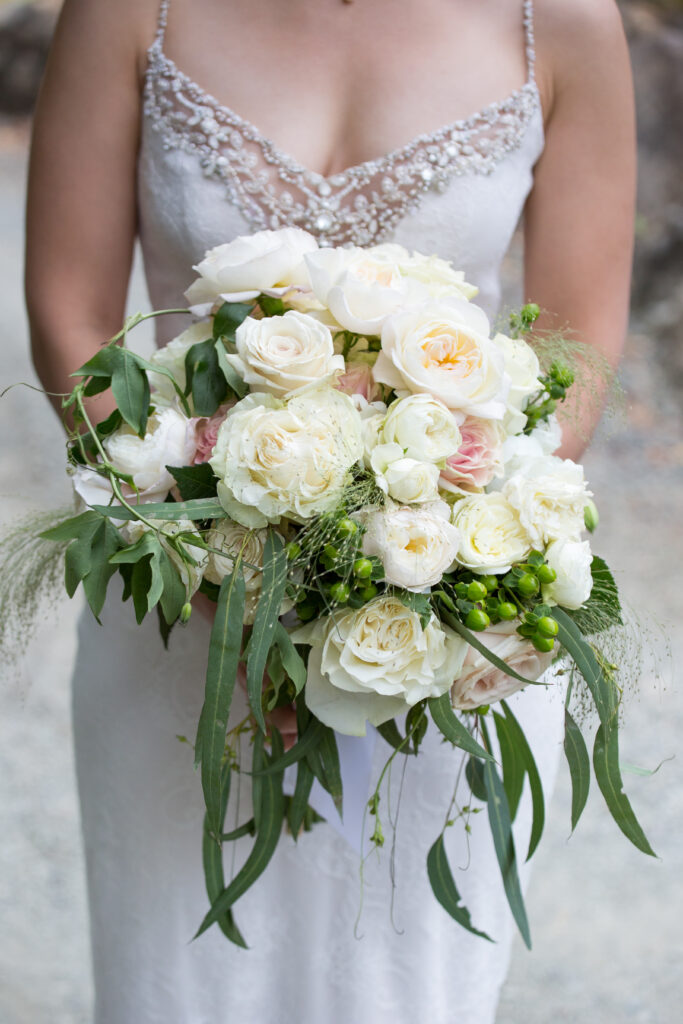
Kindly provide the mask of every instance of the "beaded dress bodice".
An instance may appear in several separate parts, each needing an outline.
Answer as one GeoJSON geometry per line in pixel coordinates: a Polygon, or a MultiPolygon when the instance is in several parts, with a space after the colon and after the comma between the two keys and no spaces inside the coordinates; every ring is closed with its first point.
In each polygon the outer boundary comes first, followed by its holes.
{"type": "MultiPolygon", "coordinates": [[[[148,51],[138,182],[140,233],[152,305],[177,305],[191,278],[190,268],[209,247],[250,231],[294,225],[313,233],[322,245],[368,245],[387,240],[452,260],[480,289],[479,302],[492,314],[499,302],[499,268],[532,183],[532,169],[544,146],[542,111],[534,73],[534,48],[531,0],[523,2],[528,74],[526,82],[509,96],[468,117],[416,137],[391,152],[328,177],[310,171],[280,149],[254,126],[190,80],[163,51],[168,0],[162,0],[157,34],[148,51]]],[[[169,318],[164,319],[165,332],[175,329],[169,318]]]]}

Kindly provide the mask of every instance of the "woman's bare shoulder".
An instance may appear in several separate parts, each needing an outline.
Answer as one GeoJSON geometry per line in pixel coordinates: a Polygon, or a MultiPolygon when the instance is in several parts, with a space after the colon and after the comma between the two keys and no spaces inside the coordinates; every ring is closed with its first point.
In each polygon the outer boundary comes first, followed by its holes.
{"type": "Polygon", "coordinates": [[[146,50],[154,38],[161,0],[118,0],[114,3],[109,0],[64,0],[57,26],[56,41],[62,48],[93,53],[103,52],[112,57],[124,55],[132,58],[141,69],[146,50]]]}

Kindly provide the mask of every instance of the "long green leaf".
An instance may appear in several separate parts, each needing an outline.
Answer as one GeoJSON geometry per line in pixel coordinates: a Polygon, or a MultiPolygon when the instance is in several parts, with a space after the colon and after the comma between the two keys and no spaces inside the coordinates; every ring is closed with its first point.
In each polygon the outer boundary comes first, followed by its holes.
{"type": "Polygon", "coordinates": [[[488,797],[484,783],[483,774],[483,766],[481,761],[476,758],[469,756],[465,771],[467,781],[474,797],[483,802],[487,801],[488,797]]]}
{"type": "Polygon", "coordinates": [[[341,772],[336,735],[333,729],[323,726],[323,736],[316,749],[321,761],[324,779],[323,786],[331,796],[341,818],[343,811],[343,790],[341,772]]]}
{"type": "Polygon", "coordinates": [[[215,349],[218,365],[229,387],[234,393],[238,399],[243,398],[248,392],[248,386],[239,375],[237,371],[226,357],[225,347],[223,343],[220,339],[215,342],[215,349]]]}
{"type": "Polygon", "coordinates": [[[487,805],[489,820],[496,854],[500,867],[505,893],[514,918],[527,948],[531,949],[531,941],[528,923],[516,865],[516,857],[509,809],[504,788],[495,766],[490,760],[484,763],[483,775],[488,798],[487,805]]]}
{"type": "Polygon", "coordinates": [[[478,758],[488,761],[493,761],[493,757],[475,740],[454,713],[450,701],[450,695],[447,691],[442,697],[429,699],[428,703],[431,714],[436,726],[447,739],[457,747],[478,758]]]}
{"type": "Polygon", "coordinates": [[[261,731],[265,733],[266,729],[262,706],[262,694],[264,673],[268,654],[274,639],[287,580],[287,560],[282,537],[271,528],[265,543],[263,557],[263,575],[261,592],[255,615],[247,659],[247,694],[252,712],[261,731]]]}
{"type": "Polygon", "coordinates": [[[307,676],[306,665],[296,649],[286,628],[278,621],[275,627],[274,641],[279,649],[283,668],[294,685],[296,695],[301,692],[306,682],[307,676]]]}
{"type": "Polygon", "coordinates": [[[543,832],[545,821],[545,805],[543,789],[540,774],[530,747],[523,731],[506,700],[501,702],[505,714],[510,737],[518,752],[528,778],[532,802],[532,825],[527,860],[531,858],[537,847],[543,832]]]}
{"type": "Polygon", "coordinates": [[[247,835],[255,835],[255,820],[253,817],[242,825],[237,827],[228,833],[222,834],[221,839],[223,842],[234,841],[247,835]]]}
{"type": "Polygon", "coordinates": [[[571,826],[572,833],[577,825],[586,804],[590,787],[590,760],[587,748],[581,731],[569,712],[565,709],[565,727],[564,750],[570,773],[572,788],[571,826]]]}
{"type": "Polygon", "coordinates": [[[555,607],[552,614],[559,626],[558,639],[573,659],[591,691],[601,724],[609,728],[616,714],[617,706],[617,697],[615,687],[606,679],[593,650],[574,621],[561,608],[555,607]]]}
{"type": "Polygon", "coordinates": [[[261,777],[260,782],[262,789],[256,837],[251,851],[244,865],[229,884],[215,900],[197,932],[195,938],[199,936],[221,917],[254,883],[266,868],[276,849],[282,829],[285,804],[282,789],[282,774],[261,777]]]}
{"type": "Polygon", "coordinates": [[[398,728],[394,719],[391,719],[377,727],[377,731],[387,743],[395,749],[408,755],[414,756],[414,752],[407,741],[398,728]]]}
{"type": "Polygon", "coordinates": [[[454,881],[445,850],[443,833],[441,834],[431,848],[427,858],[427,865],[428,875],[432,890],[437,900],[452,918],[460,925],[471,933],[489,941],[493,941],[488,934],[475,928],[472,924],[470,913],[463,903],[454,881]]]}
{"type": "Polygon", "coordinates": [[[319,745],[324,735],[324,727],[317,718],[312,718],[304,733],[292,747],[278,759],[256,773],[257,775],[270,774],[284,771],[289,766],[298,762],[319,745]]]}
{"type": "Polygon", "coordinates": [[[148,379],[144,371],[131,358],[126,358],[125,350],[119,349],[121,356],[114,366],[111,383],[111,388],[118,408],[125,420],[140,437],[144,436],[148,415],[150,400],[150,391],[148,379]]]}
{"type": "Polygon", "coordinates": [[[85,579],[92,566],[92,547],[94,539],[101,531],[102,518],[86,520],[82,525],[79,533],[66,549],[65,556],[65,585],[69,598],[73,596],[80,582],[85,579]]]}
{"type": "Polygon", "coordinates": [[[238,558],[231,574],[222,579],[215,618],[210,637],[204,706],[202,710],[201,773],[209,830],[215,835],[220,835],[221,783],[221,764],[223,759],[227,727],[240,654],[245,602],[245,582],[238,558]]]}
{"type": "Polygon", "coordinates": [[[187,598],[186,589],[174,564],[165,550],[161,549],[159,561],[163,587],[160,599],[160,603],[164,619],[170,625],[176,621],[187,598]]]}
{"type": "Polygon", "coordinates": [[[38,535],[40,538],[57,542],[62,542],[78,538],[86,532],[92,532],[101,519],[100,515],[91,509],[76,516],[70,518],[49,529],[42,532],[38,535]]]}
{"type": "Polygon", "coordinates": [[[295,789],[290,803],[288,819],[289,827],[294,840],[296,841],[302,827],[308,804],[310,793],[314,780],[314,776],[306,760],[302,759],[298,763],[295,789]]]}
{"type": "MultiPolygon", "coordinates": [[[[214,902],[223,890],[225,883],[221,847],[210,834],[205,816],[203,833],[202,854],[206,888],[210,903],[214,902]]],[[[246,943],[235,923],[231,911],[229,910],[219,918],[217,922],[223,933],[230,941],[243,948],[247,948],[246,943]]],[[[223,769],[223,784],[222,813],[221,828],[222,828],[230,788],[231,768],[227,763],[223,769]]]]}
{"type": "Polygon", "coordinates": [[[639,850],[651,856],[656,856],[635,816],[629,801],[624,792],[619,763],[618,734],[616,726],[607,730],[602,724],[598,729],[593,750],[593,762],[597,782],[614,820],[623,833],[639,850]]]}
{"type": "Polygon", "coordinates": [[[515,820],[523,789],[526,771],[520,752],[510,732],[507,719],[498,712],[494,712],[494,720],[500,748],[503,785],[506,793],[511,820],[515,820]]]}
{"type": "Polygon", "coordinates": [[[118,531],[108,520],[101,519],[101,527],[94,532],[91,547],[91,566],[83,581],[83,585],[86,598],[94,616],[98,619],[105,602],[108,583],[117,570],[115,565],[110,564],[109,558],[124,544],[118,531]]]}
{"type": "Polygon", "coordinates": [[[149,519],[157,519],[167,521],[176,521],[181,519],[198,520],[220,518],[226,518],[225,511],[217,499],[200,499],[186,502],[172,502],[140,504],[138,515],[123,506],[105,506],[95,505],[92,509],[109,518],[129,521],[137,518],[141,515],[149,519]]]}
{"type": "Polygon", "coordinates": [[[538,680],[532,680],[521,675],[486,647],[477,636],[456,617],[443,611],[442,616],[443,621],[456,632],[492,664],[505,674],[526,684],[533,685],[541,685],[538,680]]]}

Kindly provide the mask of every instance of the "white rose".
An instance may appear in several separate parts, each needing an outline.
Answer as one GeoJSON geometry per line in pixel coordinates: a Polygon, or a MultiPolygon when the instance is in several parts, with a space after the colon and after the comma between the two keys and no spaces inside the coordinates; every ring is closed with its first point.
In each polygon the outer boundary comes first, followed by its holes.
{"type": "Polygon", "coordinates": [[[126,424],[103,441],[103,446],[110,462],[121,472],[130,475],[144,500],[162,500],[176,482],[165,466],[186,466],[191,464],[196,451],[195,428],[193,421],[188,419],[177,409],[170,407],[160,407],[148,420],[144,439],[140,437],[126,424]]]}
{"type": "Polygon", "coordinates": [[[489,326],[485,313],[478,307],[463,300],[452,298],[431,301],[407,312],[397,313],[387,318],[382,331],[382,348],[374,369],[375,379],[401,392],[426,393],[439,400],[462,420],[467,415],[491,419],[502,419],[509,385],[503,354],[488,336],[489,326]]]}
{"type": "Polygon", "coordinates": [[[507,572],[513,564],[523,560],[530,551],[532,546],[516,512],[501,493],[493,492],[472,495],[456,502],[452,511],[452,521],[460,533],[460,544],[457,554],[457,562],[479,574],[500,573],[507,572]]]}
{"type": "MultiPolygon", "coordinates": [[[[267,529],[251,530],[228,519],[215,521],[206,538],[208,545],[225,553],[225,555],[218,554],[214,551],[208,553],[208,565],[203,576],[210,582],[220,585],[224,577],[232,573],[236,556],[242,551],[242,568],[246,592],[246,603],[244,621],[247,625],[253,623],[261,591],[263,578],[262,573],[264,548],[268,535],[267,529]]],[[[283,614],[292,607],[292,601],[284,600],[279,614],[283,614]]]]}
{"type": "Polygon", "coordinates": [[[432,298],[441,298],[448,295],[454,295],[469,300],[477,296],[479,289],[467,282],[463,271],[455,270],[450,262],[436,256],[427,256],[417,252],[411,254],[397,260],[402,275],[416,280],[423,284],[432,298]]]}
{"type": "Polygon", "coordinates": [[[377,247],[373,251],[357,248],[324,248],[305,256],[314,294],[330,312],[340,327],[358,334],[375,336],[380,334],[386,318],[411,300],[416,302],[418,296],[425,296],[424,288],[418,283],[402,277],[396,263],[392,246],[377,247]]]}
{"type": "Polygon", "coordinates": [[[551,568],[556,571],[557,577],[554,582],[543,586],[542,591],[543,600],[549,604],[558,605],[573,610],[580,608],[588,599],[592,590],[593,582],[591,570],[592,554],[589,541],[556,540],[549,545],[545,553],[546,559],[551,568]]]}
{"type": "Polygon", "coordinates": [[[363,552],[367,555],[376,555],[382,561],[386,582],[408,590],[421,591],[438,584],[444,573],[452,566],[459,548],[459,532],[449,521],[449,509],[446,503],[438,501],[420,508],[388,507],[369,514],[365,521],[366,531],[363,537],[363,552]]]}
{"type": "Polygon", "coordinates": [[[236,331],[237,355],[227,354],[227,359],[253,391],[269,393],[277,397],[282,397],[303,386],[320,381],[344,370],[344,358],[340,355],[335,355],[332,334],[326,326],[307,314],[289,310],[284,315],[257,319],[248,316],[236,331]]]}
{"type": "Polygon", "coordinates": [[[402,504],[420,504],[437,500],[439,496],[438,485],[440,472],[437,466],[410,458],[403,457],[402,450],[397,444],[377,446],[372,453],[371,463],[377,485],[394,500],[402,504]]]}
{"type": "Polygon", "coordinates": [[[505,370],[510,378],[511,384],[507,399],[509,407],[514,410],[523,411],[530,397],[538,393],[541,387],[538,379],[541,371],[538,358],[532,347],[521,338],[513,339],[501,333],[494,335],[493,341],[503,353],[505,361],[505,370]]]}
{"type": "Polygon", "coordinates": [[[443,403],[426,394],[415,394],[393,402],[390,406],[382,427],[381,435],[383,443],[397,443],[408,458],[443,466],[447,458],[457,452],[462,439],[460,431],[452,413],[443,403]]]}
{"type": "MultiPolygon", "coordinates": [[[[191,347],[212,337],[212,325],[205,320],[193,324],[178,336],[162,347],[158,348],[150,357],[149,362],[170,371],[183,392],[186,385],[185,359],[191,347]]],[[[169,378],[163,374],[149,371],[148,375],[150,386],[153,390],[152,400],[155,405],[174,404],[177,400],[177,394],[169,378]]]]}
{"type": "Polygon", "coordinates": [[[578,539],[584,527],[584,507],[592,492],[587,490],[582,466],[567,459],[563,460],[553,455],[527,460],[504,484],[502,492],[510,504],[517,510],[519,517],[535,548],[542,548],[555,539],[578,539]]]}
{"type": "MultiPolygon", "coordinates": [[[[177,521],[171,521],[160,523],[159,541],[177,570],[186,589],[188,601],[199,588],[208,562],[207,554],[204,549],[183,539],[180,543],[195,564],[191,564],[185,561],[175,548],[171,546],[165,538],[175,536],[180,533],[188,534],[202,540],[194,524],[191,520],[182,519],[177,521]]],[[[125,523],[121,528],[121,533],[130,545],[134,544],[151,528],[137,519],[125,523]]]]}
{"type": "Polygon", "coordinates": [[[546,421],[541,421],[528,435],[522,433],[507,437],[504,442],[503,449],[504,476],[508,478],[520,471],[530,460],[550,455],[560,446],[562,439],[562,431],[557,417],[553,415],[546,421]]]}
{"type": "Polygon", "coordinates": [[[304,255],[317,249],[317,241],[307,232],[294,228],[284,228],[276,231],[266,230],[239,237],[230,242],[210,249],[199,264],[192,268],[201,276],[184,292],[192,310],[202,316],[208,313],[218,299],[230,302],[249,301],[262,293],[283,294],[294,285],[309,286],[303,262],[304,255]]]}
{"type": "Polygon", "coordinates": [[[230,410],[220,428],[210,463],[219,479],[218,496],[228,515],[244,526],[255,528],[278,522],[283,515],[302,521],[331,508],[337,503],[349,478],[349,470],[362,456],[361,419],[349,397],[325,385],[300,392],[284,402],[265,394],[250,394],[230,410]]]}
{"type": "MultiPolygon", "coordinates": [[[[505,674],[472,647],[468,647],[463,669],[452,687],[451,694],[453,707],[460,710],[469,710],[506,699],[525,685],[515,678],[505,674]]],[[[532,643],[521,638],[516,632],[516,622],[502,622],[477,635],[488,649],[521,675],[530,680],[538,680],[550,665],[554,657],[554,653],[543,654],[536,651],[532,643]]]]}
{"type": "Polygon", "coordinates": [[[376,726],[403,712],[423,699],[440,696],[448,690],[461,669],[467,646],[466,642],[433,617],[424,630],[418,615],[392,596],[381,596],[364,605],[361,609],[321,620],[294,632],[292,640],[312,644],[308,662],[308,677],[305,693],[307,706],[324,723],[342,734],[362,736],[366,734],[366,720],[376,726]]]}

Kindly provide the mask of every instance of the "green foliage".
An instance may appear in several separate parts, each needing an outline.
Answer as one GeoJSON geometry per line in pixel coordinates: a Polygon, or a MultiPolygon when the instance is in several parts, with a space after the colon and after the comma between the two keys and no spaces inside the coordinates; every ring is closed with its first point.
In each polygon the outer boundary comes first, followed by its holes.
{"type": "Polygon", "coordinates": [[[394,594],[404,605],[414,612],[419,615],[423,630],[428,625],[432,617],[433,613],[431,602],[429,594],[422,594],[395,588],[394,594]]]}
{"type": "MultiPolygon", "coordinates": [[[[225,517],[225,511],[217,499],[208,498],[179,502],[150,503],[140,507],[139,513],[144,514],[145,519],[169,521],[177,521],[181,519],[187,519],[192,521],[207,520],[225,517]]],[[[101,515],[120,520],[130,521],[139,518],[138,513],[123,506],[115,505],[108,506],[94,505],[93,510],[101,515]]]]}
{"type": "Polygon", "coordinates": [[[616,728],[610,728],[601,724],[596,735],[593,751],[593,762],[597,782],[610,812],[616,823],[627,838],[640,850],[647,855],[656,856],[649,843],[635,815],[624,791],[619,762],[618,733],[616,728]]]}
{"type": "Polygon", "coordinates": [[[249,389],[247,384],[242,380],[237,371],[226,357],[226,350],[223,340],[219,339],[214,343],[214,347],[218,366],[229,388],[233,392],[237,399],[241,399],[247,394],[249,389]]]}
{"type": "MultiPolygon", "coordinates": [[[[202,850],[203,867],[208,898],[211,904],[216,901],[225,887],[225,881],[223,868],[221,847],[210,833],[206,816],[204,820],[202,850]]],[[[230,941],[243,948],[247,948],[246,943],[234,921],[232,911],[229,909],[217,918],[217,922],[222,932],[230,941]]],[[[221,830],[222,828],[230,789],[231,769],[227,763],[223,768],[223,795],[221,813],[221,830]]]]}
{"type": "Polygon", "coordinates": [[[554,609],[554,616],[559,626],[558,639],[571,657],[590,690],[602,725],[609,729],[614,722],[618,704],[616,687],[605,675],[593,649],[583,636],[577,624],[564,610],[558,607],[554,609]]]}
{"type": "MultiPolygon", "coordinates": [[[[545,804],[541,778],[532,752],[525,735],[522,729],[506,701],[501,701],[505,717],[505,731],[510,744],[515,748],[517,757],[521,765],[524,776],[528,779],[532,801],[532,825],[527,860],[532,857],[540,841],[545,823],[545,804]]],[[[495,714],[497,730],[499,715],[495,714]]],[[[515,814],[511,814],[514,821],[515,814]]]]}
{"type": "Polygon", "coordinates": [[[264,675],[268,653],[274,641],[287,580],[287,559],[282,538],[276,531],[270,529],[265,543],[263,557],[263,581],[249,645],[247,664],[247,692],[250,706],[258,727],[265,733],[266,729],[262,706],[262,695],[264,675]]]}
{"type": "Polygon", "coordinates": [[[445,849],[443,832],[430,849],[427,859],[427,865],[428,875],[432,890],[437,900],[452,918],[460,925],[471,933],[488,941],[492,941],[489,935],[482,931],[478,930],[472,925],[470,913],[462,903],[462,899],[456,887],[448,861],[445,849]]]}
{"type": "Polygon", "coordinates": [[[315,778],[306,760],[302,759],[298,762],[297,775],[294,793],[288,807],[288,823],[292,836],[297,839],[303,825],[311,789],[315,778]]]}
{"type": "Polygon", "coordinates": [[[566,612],[584,635],[595,635],[615,626],[623,625],[622,613],[617,586],[612,574],[604,560],[598,556],[593,556],[591,567],[593,585],[588,601],[579,610],[566,612]]]}
{"type": "Polygon", "coordinates": [[[571,830],[574,831],[583,812],[588,797],[590,786],[590,761],[588,751],[581,732],[568,710],[565,710],[565,727],[564,750],[570,773],[572,788],[571,830]]]}
{"type": "Polygon", "coordinates": [[[429,709],[435,724],[445,738],[459,748],[476,757],[486,761],[492,761],[493,757],[474,739],[470,733],[457,717],[452,708],[450,700],[450,693],[447,692],[438,698],[432,698],[428,700],[429,709]]]}
{"type": "Polygon", "coordinates": [[[253,310],[253,304],[224,302],[215,314],[213,321],[213,340],[224,338],[234,343],[236,330],[253,310]]]}
{"type": "Polygon", "coordinates": [[[130,356],[126,350],[118,348],[114,350],[120,355],[115,364],[111,379],[111,389],[118,408],[123,418],[140,437],[144,437],[147,422],[150,400],[150,389],[147,375],[130,356]]]}
{"type": "Polygon", "coordinates": [[[207,462],[198,465],[179,467],[165,466],[175,480],[183,501],[210,499],[216,499],[217,479],[211,467],[207,462]]]}
{"type": "Polygon", "coordinates": [[[186,394],[191,393],[195,415],[209,417],[214,414],[227,397],[227,383],[220,367],[214,339],[208,339],[192,346],[187,353],[185,359],[186,381],[186,394]]]}

